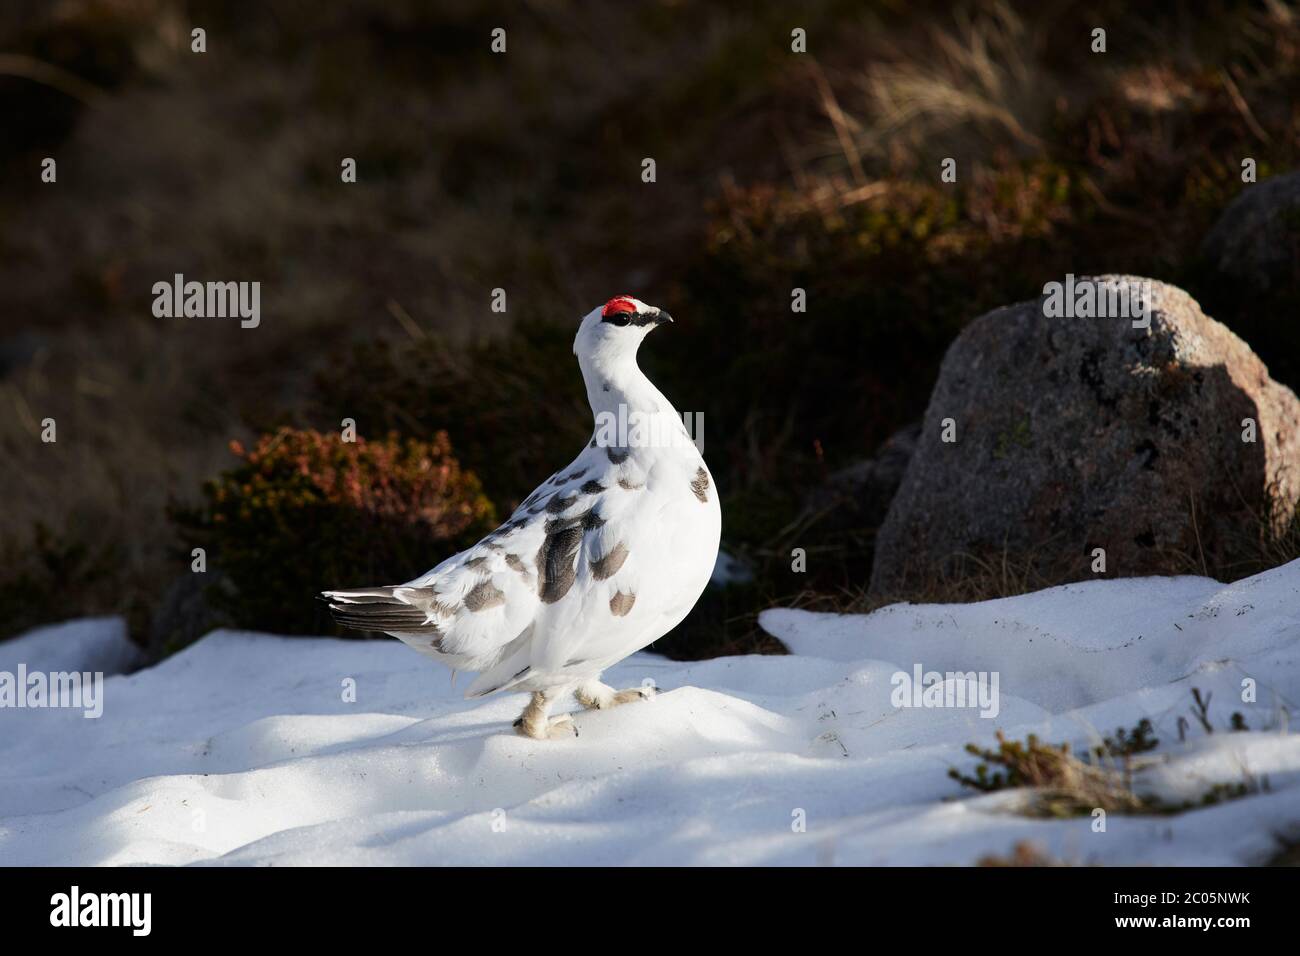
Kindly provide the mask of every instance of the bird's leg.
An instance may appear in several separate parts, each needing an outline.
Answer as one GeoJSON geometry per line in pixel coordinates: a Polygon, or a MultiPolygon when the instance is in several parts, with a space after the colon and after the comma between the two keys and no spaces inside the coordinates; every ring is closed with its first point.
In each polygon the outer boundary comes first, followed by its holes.
{"type": "Polygon", "coordinates": [[[580,685],[575,691],[575,697],[582,706],[588,709],[606,709],[626,703],[653,698],[658,690],[652,684],[620,691],[615,690],[599,681],[593,680],[580,685]]]}
{"type": "Polygon", "coordinates": [[[577,736],[577,730],[570,714],[563,714],[552,718],[548,716],[553,699],[542,692],[535,692],[520,718],[514,724],[519,734],[535,739],[544,739],[569,736],[577,736]]]}

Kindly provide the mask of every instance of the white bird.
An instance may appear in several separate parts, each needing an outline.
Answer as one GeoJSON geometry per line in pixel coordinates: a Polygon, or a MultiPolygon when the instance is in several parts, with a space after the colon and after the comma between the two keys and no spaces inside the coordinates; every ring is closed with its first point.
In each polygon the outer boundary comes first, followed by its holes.
{"type": "Polygon", "coordinates": [[[505,523],[474,545],[404,585],[323,592],[335,620],[343,626],[387,633],[456,670],[480,672],[465,694],[469,699],[504,690],[533,692],[516,728],[533,739],[576,733],[570,715],[548,716],[553,703],[570,693],[587,709],[602,709],[653,696],[654,687],[616,691],[599,680],[604,670],[667,633],[687,615],[708,583],[719,549],[721,511],[711,474],[677,411],[636,365],[637,350],[649,331],[672,320],[671,316],[630,296],[618,296],[583,317],[574,346],[596,424],[592,439],[575,459],[536,489],[505,523]]]}

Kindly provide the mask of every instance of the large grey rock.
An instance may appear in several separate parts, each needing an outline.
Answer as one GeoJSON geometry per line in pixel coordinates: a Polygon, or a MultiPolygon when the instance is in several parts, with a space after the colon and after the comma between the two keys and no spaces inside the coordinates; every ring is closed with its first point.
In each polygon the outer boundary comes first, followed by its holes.
{"type": "Polygon", "coordinates": [[[1300,173],[1291,173],[1248,185],[1228,206],[1202,243],[1201,252],[1206,264],[1223,276],[1256,294],[1264,294],[1278,287],[1294,283],[1300,275],[1300,173]]]}
{"type": "Polygon", "coordinates": [[[1290,507],[1300,493],[1300,403],[1291,390],[1275,382],[1245,342],[1210,317],[1182,290],[1153,280],[1108,276],[1100,284],[1150,283],[1150,328],[1134,328],[1127,318],[1045,318],[1042,299],[995,310],[971,322],[948,350],[929,404],[918,446],[879,534],[870,590],[877,595],[905,594],[967,559],[1022,562],[1047,580],[1060,581],[1090,577],[1093,548],[1105,548],[1108,575],[1175,574],[1223,565],[1253,530],[1271,492],[1290,507]],[[1243,442],[1243,419],[1257,422],[1257,441],[1243,442]],[[956,442],[942,442],[943,421],[955,422],[956,442]]]}

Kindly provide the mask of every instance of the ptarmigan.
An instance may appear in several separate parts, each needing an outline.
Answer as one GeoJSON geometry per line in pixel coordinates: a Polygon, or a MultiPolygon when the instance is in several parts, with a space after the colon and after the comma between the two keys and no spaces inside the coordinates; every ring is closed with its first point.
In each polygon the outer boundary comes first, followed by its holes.
{"type": "Polygon", "coordinates": [[[713,480],[679,413],[637,366],[637,349],[650,330],[673,320],[667,313],[629,296],[618,296],[583,317],[574,346],[595,420],[594,437],[576,458],[535,490],[506,522],[475,545],[405,585],[328,591],[323,594],[336,621],[345,626],[387,633],[456,670],[480,672],[465,694],[468,699],[504,690],[533,692],[516,728],[534,739],[576,732],[569,714],[548,717],[553,702],[571,692],[585,708],[606,708],[652,696],[653,687],[616,691],[599,680],[603,670],[661,637],[686,617],[709,581],[719,549],[721,511],[713,480]]]}

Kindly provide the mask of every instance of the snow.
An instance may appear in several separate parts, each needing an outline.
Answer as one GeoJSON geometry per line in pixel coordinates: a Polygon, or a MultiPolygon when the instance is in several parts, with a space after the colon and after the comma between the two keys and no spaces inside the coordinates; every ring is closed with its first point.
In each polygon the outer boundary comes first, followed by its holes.
{"type": "Polygon", "coordinates": [[[139,650],[128,639],[125,619],[117,617],[77,619],[57,625],[38,628],[18,637],[0,644],[0,671],[15,673],[20,663],[25,663],[29,671],[54,672],[80,671],[93,673],[118,674],[127,670],[139,660],[139,650]]]}
{"type": "MultiPolygon", "coordinates": [[[[537,742],[514,735],[510,726],[526,698],[509,694],[466,703],[443,671],[394,641],[307,639],[220,630],[155,667],[105,679],[103,717],[87,720],[75,709],[0,709],[0,864],[970,864],[1027,839],[1058,859],[1073,863],[1206,865],[1259,864],[1278,851],[1278,837],[1300,838],[1300,736],[1288,732],[1287,716],[1300,698],[1300,561],[1228,586],[1200,578],[1100,580],[977,605],[893,606],[863,617],[770,609],[760,623],[789,646],[792,656],[745,656],[681,664],[642,652],[606,673],[609,683],[624,688],[652,678],[663,691],[654,701],[578,715],[579,738],[537,742]],[[991,743],[995,730],[1074,743],[1075,751],[1146,716],[1161,742],[1141,776],[1144,789],[1170,800],[1198,800],[1213,784],[1268,781],[1260,793],[1171,816],[1110,816],[1099,833],[1090,817],[1044,820],[1017,814],[1018,791],[976,795],[946,777],[949,767],[971,769],[966,742],[991,743]],[[996,672],[1000,690],[997,719],[980,718],[977,708],[895,708],[891,678],[920,664],[926,672],[996,672]],[[1211,695],[1208,735],[1191,714],[1193,686],[1211,695]],[[1226,732],[1233,711],[1242,713],[1250,732],[1226,732]],[[1255,702],[1241,701],[1245,676],[1258,682],[1255,702]]],[[[81,666],[124,640],[120,622],[100,618],[36,632],[0,646],[0,670],[81,666]]]]}

